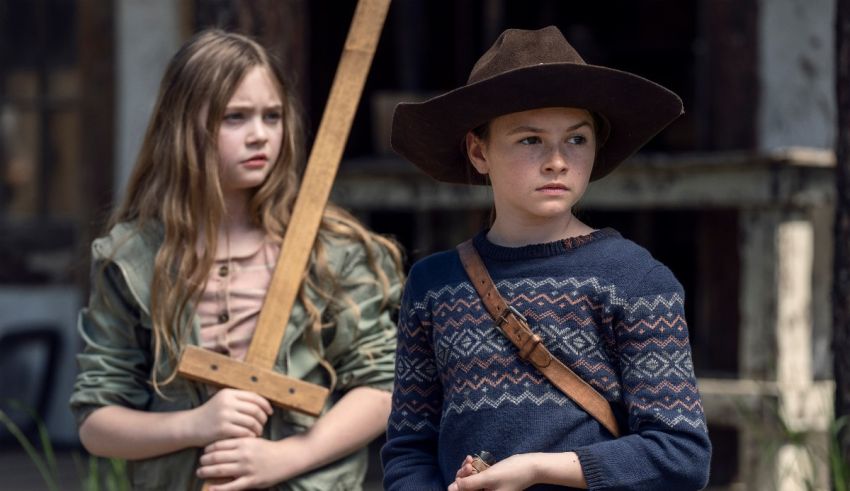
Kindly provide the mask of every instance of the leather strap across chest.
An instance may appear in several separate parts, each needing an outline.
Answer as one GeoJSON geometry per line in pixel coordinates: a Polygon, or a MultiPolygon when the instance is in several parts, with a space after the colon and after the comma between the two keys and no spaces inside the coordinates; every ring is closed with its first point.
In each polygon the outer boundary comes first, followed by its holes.
{"type": "Polygon", "coordinates": [[[498,291],[471,240],[468,240],[457,247],[462,264],[479,295],[486,309],[494,319],[498,330],[514,344],[518,350],[518,354],[521,359],[532,364],[554,385],[607,429],[615,438],[621,435],[610,404],[604,397],[559,360],[552,355],[542,342],[541,338],[531,330],[525,317],[507,303],[498,291]]]}

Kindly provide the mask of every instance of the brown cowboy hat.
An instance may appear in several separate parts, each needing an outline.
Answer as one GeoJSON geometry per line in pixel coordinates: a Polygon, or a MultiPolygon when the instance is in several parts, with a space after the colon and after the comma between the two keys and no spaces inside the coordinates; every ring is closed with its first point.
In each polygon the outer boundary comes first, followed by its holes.
{"type": "Polygon", "coordinates": [[[464,143],[466,132],[501,115],[544,107],[569,107],[584,108],[602,117],[603,128],[597,128],[598,138],[604,143],[597,153],[590,180],[599,179],[607,174],[683,113],[682,100],[671,91],[653,82],[633,74],[609,68],[586,64],[554,25],[534,31],[514,29],[506,30],[474,66],[466,85],[421,103],[400,103],[394,112],[391,142],[393,149],[437,180],[465,184],[486,184],[486,178],[474,171],[468,160],[464,143]]]}

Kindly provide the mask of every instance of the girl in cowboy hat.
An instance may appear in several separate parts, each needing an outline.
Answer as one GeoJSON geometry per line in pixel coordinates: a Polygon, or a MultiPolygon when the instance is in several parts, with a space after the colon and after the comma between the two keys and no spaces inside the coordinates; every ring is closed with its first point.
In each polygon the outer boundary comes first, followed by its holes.
{"type": "Polygon", "coordinates": [[[693,490],[706,486],[711,449],[693,370],[681,286],[670,271],[643,249],[610,228],[596,230],[576,218],[572,211],[590,181],[603,177],[682,113],[681,99],[667,89],[630,73],[586,64],[555,27],[535,31],[507,30],[475,65],[465,86],[419,104],[400,104],[395,111],[392,139],[394,149],[436,179],[452,183],[491,184],[496,214],[492,226],[472,239],[472,256],[480,256],[495,285],[488,290],[480,275],[466,273],[470,247],[429,256],[412,267],[402,300],[393,405],[383,457],[386,489],[495,490],[569,488],[648,490],[693,490]],[[568,370],[597,392],[595,406],[576,394],[559,390],[568,370]],[[486,450],[492,456],[491,467],[481,466],[470,455],[486,450]],[[525,339],[514,336],[524,324],[529,331],[525,339]]]}

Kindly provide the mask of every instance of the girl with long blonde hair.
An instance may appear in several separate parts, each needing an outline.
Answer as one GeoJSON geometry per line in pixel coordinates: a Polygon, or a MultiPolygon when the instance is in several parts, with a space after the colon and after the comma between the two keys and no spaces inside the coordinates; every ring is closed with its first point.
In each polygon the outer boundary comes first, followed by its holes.
{"type": "Polygon", "coordinates": [[[397,306],[401,280],[400,249],[390,240],[369,232],[349,214],[332,204],[326,208],[303,283],[276,360],[275,371],[331,388],[331,397],[319,419],[276,408],[256,393],[232,389],[214,390],[176,376],[177,361],[185,345],[198,345],[242,360],[245,356],[292,211],[304,158],[302,122],[289,86],[276,63],[262,47],[245,36],[214,30],[197,34],[179,50],[168,64],[146,135],[124,199],[110,221],[108,234],[92,243],[93,287],[88,306],[81,311],[79,329],[86,348],[78,357],[80,371],[71,400],[85,448],[95,455],[128,459],[133,489],[188,489],[209,478],[229,478],[233,481],[210,489],[231,490],[279,486],[283,489],[359,489],[366,469],[365,444],[385,430],[393,378],[395,327],[389,316],[397,306]]]}

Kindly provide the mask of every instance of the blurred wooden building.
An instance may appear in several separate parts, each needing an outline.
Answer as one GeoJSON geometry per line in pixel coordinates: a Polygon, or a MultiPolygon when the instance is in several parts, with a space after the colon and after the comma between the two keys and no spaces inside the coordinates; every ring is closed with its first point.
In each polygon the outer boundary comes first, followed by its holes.
{"type": "MultiPolygon", "coordinates": [[[[606,0],[592,3],[545,0],[394,0],[345,155],[332,199],[351,209],[376,230],[394,235],[407,247],[410,261],[452,246],[486,226],[489,214],[487,189],[438,184],[393,154],[388,146],[390,120],[395,102],[425,97],[463,84],[474,62],[504,28],[557,25],[588,62],[631,71],[669,87],[682,97],[687,113],[611,176],[591,186],[579,213],[591,226],[613,226],[670,266],[685,287],[695,363],[714,445],[711,489],[804,489],[807,478],[825,487],[824,461],[807,461],[799,440],[821,449],[832,412],[830,305],[835,114],[834,81],[834,0],[606,0]]],[[[252,34],[284,60],[291,72],[313,130],[318,125],[355,2],[334,0],[0,0],[0,373],[4,373],[4,333],[37,327],[61,333],[52,374],[37,369],[33,381],[48,385],[39,396],[55,439],[74,445],[75,433],[66,405],[77,345],[74,313],[87,294],[87,246],[98,233],[133,164],[165,64],[182,41],[203,27],[217,26],[252,34]]],[[[49,356],[31,340],[30,366],[49,356]]]]}

